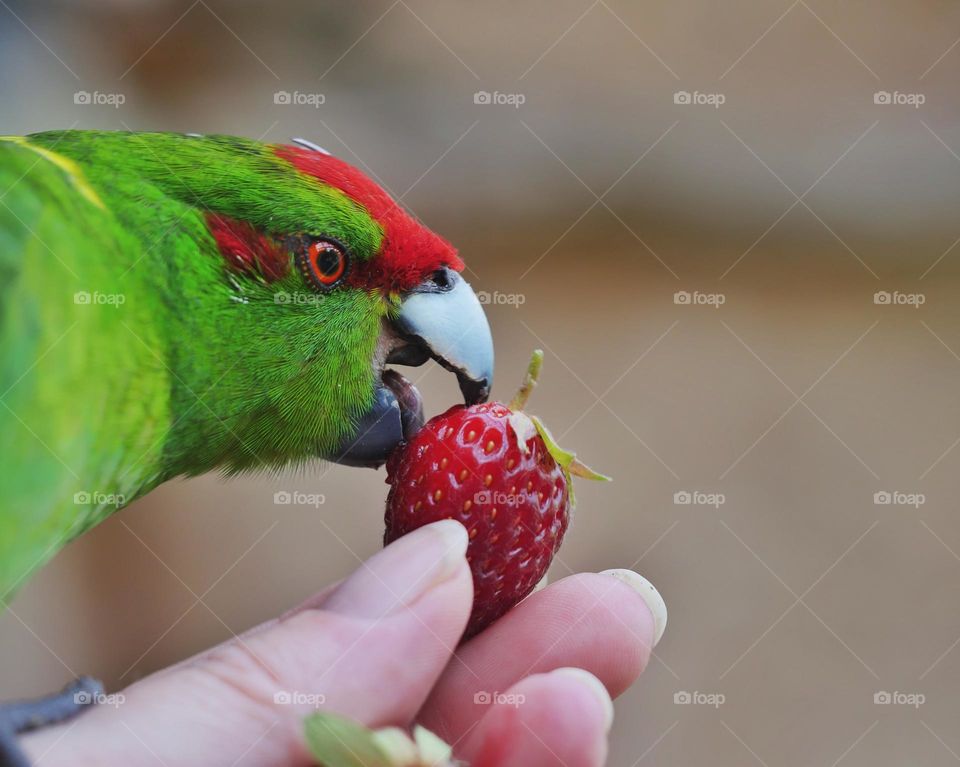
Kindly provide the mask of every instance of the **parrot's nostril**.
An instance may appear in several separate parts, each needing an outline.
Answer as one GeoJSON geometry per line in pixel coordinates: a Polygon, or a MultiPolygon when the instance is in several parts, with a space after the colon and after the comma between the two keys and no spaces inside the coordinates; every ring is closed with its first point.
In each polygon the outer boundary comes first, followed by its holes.
{"type": "Polygon", "coordinates": [[[455,273],[451,270],[447,268],[442,268],[432,273],[429,279],[438,289],[444,291],[452,289],[455,279],[455,273]]]}

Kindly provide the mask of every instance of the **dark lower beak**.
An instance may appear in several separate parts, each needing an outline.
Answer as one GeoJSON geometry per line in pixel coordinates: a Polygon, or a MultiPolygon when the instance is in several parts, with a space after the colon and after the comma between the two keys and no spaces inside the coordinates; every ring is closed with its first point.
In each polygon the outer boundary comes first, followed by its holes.
{"type": "MultiPolygon", "coordinates": [[[[487,400],[492,385],[494,361],[492,338],[484,312],[474,292],[458,273],[444,268],[406,296],[396,317],[388,330],[390,348],[383,363],[418,366],[431,358],[455,374],[467,406],[487,400]]],[[[350,434],[329,459],[346,465],[376,467],[383,463],[400,442],[413,436],[424,423],[422,399],[415,386],[394,370],[385,370],[376,385],[371,406],[356,422],[350,434]]]]}

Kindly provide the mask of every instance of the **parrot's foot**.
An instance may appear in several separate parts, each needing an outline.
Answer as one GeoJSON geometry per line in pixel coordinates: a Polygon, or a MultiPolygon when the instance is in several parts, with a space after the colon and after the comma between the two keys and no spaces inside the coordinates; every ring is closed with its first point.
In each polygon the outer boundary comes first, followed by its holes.
{"type": "Polygon", "coordinates": [[[17,739],[18,735],[41,727],[58,723],[71,718],[96,702],[104,694],[103,685],[98,681],[88,677],[81,677],[65,687],[61,692],[43,698],[0,704],[0,767],[30,767],[30,763],[20,748],[17,739]]]}

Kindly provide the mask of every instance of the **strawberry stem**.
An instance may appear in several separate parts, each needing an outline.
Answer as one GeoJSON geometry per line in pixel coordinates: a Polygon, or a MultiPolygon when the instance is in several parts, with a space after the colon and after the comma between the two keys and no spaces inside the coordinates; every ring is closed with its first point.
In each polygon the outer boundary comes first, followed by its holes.
{"type": "Polygon", "coordinates": [[[533,353],[522,384],[520,388],[509,404],[509,409],[515,412],[523,410],[525,408],[531,394],[537,383],[542,366],[544,355],[542,350],[536,349],[533,353]]]}
{"type": "Polygon", "coordinates": [[[552,435],[539,418],[527,415],[523,411],[533,390],[537,384],[543,362],[544,352],[537,348],[533,353],[521,387],[508,405],[512,413],[510,421],[522,450],[528,452],[527,442],[535,433],[539,435],[547,450],[560,467],[566,478],[569,489],[571,508],[575,503],[572,480],[572,475],[596,481],[610,481],[611,478],[592,469],[580,461],[575,454],[560,447],[552,435]]]}

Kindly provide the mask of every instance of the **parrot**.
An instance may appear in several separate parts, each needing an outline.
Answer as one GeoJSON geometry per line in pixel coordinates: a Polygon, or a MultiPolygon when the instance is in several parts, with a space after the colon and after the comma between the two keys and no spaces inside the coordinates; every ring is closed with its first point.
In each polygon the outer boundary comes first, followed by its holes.
{"type": "Polygon", "coordinates": [[[424,423],[422,397],[414,384],[389,365],[419,366],[433,360],[455,376],[467,405],[486,401],[492,384],[494,356],[490,328],[477,295],[463,277],[464,263],[451,243],[432,231],[361,170],[303,138],[277,145],[226,135],[70,130],[0,137],[0,607],[5,607],[24,581],[64,545],[167,480],[215,471],[228,475],[306,466],[318,460],[376,468],[424,423]]]}

